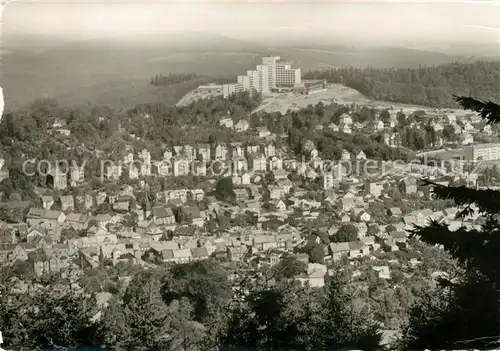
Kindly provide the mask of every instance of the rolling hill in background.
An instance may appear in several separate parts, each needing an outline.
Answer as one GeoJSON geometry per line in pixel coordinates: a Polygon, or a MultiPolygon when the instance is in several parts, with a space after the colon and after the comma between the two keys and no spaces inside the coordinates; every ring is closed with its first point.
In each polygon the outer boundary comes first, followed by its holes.
{"type": "Polygon", "coordinates": [[[415,68],[421,65],[436,65],[458,61],[463,62],[470,62],[476,59],[462,56],[453,56],[438,52],[394,47],[361,48],[349,47],[322,47],[316,48],[304,46],[298,48],[291,48],[281,51],[291,57],[293,57],[294,63],[305,71],[324,68],[342,68],[348,66],[363,68],[369,66],[376,68],[415,68]]]}
{"type": "Polygon", "coordinates": [[[151,77],[159,73],[194,73],[211,76],[236,76],[255,66],[263,55],[275,54],[291,60],[305,71],[321,68],[331,68],[349,66],[364,67],[369,65],[375,68],[384,67],[416,67],[420,65],[432,65],[455,61],[470,61],[468,58],[448,55],[436,52],[389,47],[357,49],[346,46],[322,45],[315,47],[313,43],[290,47],[268,47],[209,33],[187,33],[166,38],[162,41],[150,42],[134,38],[113,38],[84,40],[71,42],[32,35],[23,42],[20,38],[4,38],[1,85],[4,89],[5,110],[17,109],[39,98],[58,98],[63,105],[86,104],[103,104],[116,108],[129,108],[140,102],[175,102],[170,95],[181,96],[196,85],[196,81],[169,87],[153,87],[148,84],[151,77]]]}
{"type": "Polygon", "coordinates": [[[258,51],[263,49],[256,45],[219,36],[199,35],[186,35],[162,42],[146,42],[137,40],[125,41],[120,38],[88,40],[52,45],[44,50],[34,52],[20,45],[4,46],[4,54],[2,58],[2,75],[1,84],[5,92],[6,110],[18,108],[40,98],[56,98],[63,97],[61,101],[67,104],[75,104],[81,101],[97,101],[108,104],[104,96],[109,96],[109,107],[131,107],[136,96],[146,96],[151,92],[151,98],[163,98],[162,92],[152,92],[148,84],[151,77],[159,73],[176,73],[189,72],[205,75],[235,75],[255,65],[259,59],[258,51]],[[113,106],[116,101],[121,101],[117,106],[113,106]]]}

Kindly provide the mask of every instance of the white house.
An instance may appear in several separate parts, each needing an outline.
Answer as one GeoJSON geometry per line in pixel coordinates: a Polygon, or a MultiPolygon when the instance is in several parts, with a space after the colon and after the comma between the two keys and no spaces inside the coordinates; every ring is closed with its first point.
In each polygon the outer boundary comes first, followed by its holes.
{"type": "Polygon", "coordinates": [[[249,128],[249,123],[247,120],[243,120],[243,119],[239,121],[238,122],[234,127],[237,132],[244,132],[248,130],[249,128]]]}
{"type": "Polygon", "coordinates": [[[360,151],[356,157],[357,160],[366,160],[366,154],[362,151],[360,151]]]}
{"type": "Polygon", "coordinates": [[[257,133],[259,138],[265,138],[271,135],[270,131],[265,127],[258,127],[257,129],[257,133]]]}

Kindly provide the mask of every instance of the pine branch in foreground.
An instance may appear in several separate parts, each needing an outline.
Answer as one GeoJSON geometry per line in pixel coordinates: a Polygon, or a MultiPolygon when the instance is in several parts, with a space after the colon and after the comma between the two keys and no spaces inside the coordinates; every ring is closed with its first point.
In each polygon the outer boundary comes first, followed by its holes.
{"type": "MultiPolygon", "coordinates": [[[[463,186],[457,187],[440,185],[424,179],[424,184],[430,186],[434,196],[439,199],[453,200],[460,209],[455,218],[465,219],[475,212],[483,216],[481,225],[467,228],[463,226],[455,230],[450,230],[448,224],[436,221],[432,221],[423,227],[416,227],[411,231],[411,235],[430,245],[440,245],[456,259],[463,271],[453,285],[437,287],[420,298],[409,312],[409,319],[402,337],[402,349],[454,349],[463,346],[467,348],[490,349],[496,346],[495,337],[490,337],[497,335],[500,325],[500,268],[498,264],[500,255],[500,224],[498,218],[500,214],[500,191],[488,189],[474,189],[463,186]]],[[[500,105],[467,97],[454,96],[455,100],[465,109],[475,111],[490,124],[500,123],[500,105]]]]}
{"type": "MultiPolygon", "coordinates": [[[[467,206],[470,208],[471,204],[477,206],[478,212],[482,214],[496,214],[500,213],[500,191],[489,189],[478,189],[478,190],[464,186],[453,187],[440,185],[427,180],[423,180],[423,183],[432,187],[432,191],[434,196],[439,199],[446,200],[450,199],[455,201],[457,206],[467,206]]],[[[474,211],[466,213],[464,215],[470,215],[474,211]]]]}
{"type": "Polygon", "coordinates": [[[484,101],[470,97],[468,97],[453,95],[455,101],[456,101],[460,104],[462,108],[473,111],[478,113],[482,118],[487,120],[487,124],[491,124],[500,123],[500,105],[497,104],[490,101],[484,101]]]}
{"type": "Polygon", "coordinates": [[[425,242],[431,245],[440,245],[468,269],[480,273],[492,279],[500,279],[500,267],[491,263],[495,261],[500,255],[500,229],[496,228],[493,232],[471,229],[462,227],[454,231],[449,229],[447,224],[435,221],[431,221],[426,227],[416,227],[411,232],[411,237],[416,237],[425,242]]]}

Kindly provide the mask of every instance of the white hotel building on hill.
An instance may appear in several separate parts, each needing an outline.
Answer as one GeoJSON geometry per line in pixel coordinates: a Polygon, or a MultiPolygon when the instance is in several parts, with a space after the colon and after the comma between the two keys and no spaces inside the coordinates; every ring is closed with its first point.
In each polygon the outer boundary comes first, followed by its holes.
{"type": "Polygon", "coordinates": [[[265,94],[278,89],[288,89],[296,87],[301,84],[301,72],[300,68],[291,68],[291,62],[281,60],[281,58],[276,56],[270,56],[268,57],[263,57],[261,65],[257,65],[255,70],[248,70],[245,75],[238,76],[237,83],[223,85],[223,94],[225,98],[234,93],[242,91],[256,91],[265,94]]]}

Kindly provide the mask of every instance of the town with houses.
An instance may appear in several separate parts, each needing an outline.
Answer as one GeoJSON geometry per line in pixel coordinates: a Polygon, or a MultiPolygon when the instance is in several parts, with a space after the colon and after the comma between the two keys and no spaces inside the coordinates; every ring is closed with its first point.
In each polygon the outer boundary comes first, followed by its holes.
{"type": "MultiPolygon", "coordinates": [[[[399,257],[410,266],[420,263],[409,242],[409,231],[415,224],[422,225],[429,219],[442,220],[457,228],[463,225],[472,226],[476,223],[454,220],[458,208],[450,207],[442,210],[418,209],[411,211],[395,206],[386,207],[395,188],[404,203],[430,196],[419,184],[422,168],[403,164],[396,170],[365,179],[356,174],[341,174],[344,167],[333,167],[329,172],[322,169],[323,161],[314,146],[307,161],[296,159],[274,145],[275,136],[262,126],[253,131],[262,142],[253,146],[237,143],[210,145],[179,145],[165,151],[163,160],[154,161],[147,150],[130,151],[121,164],[107,166],[105,182],[116,182],[126,171],[130,180],[146,177],[180,177],[193,172],[208,179],[203,188],[167,190],[154,194],[155,200],[139,206],[134,202],[137,192],[148,192],[143,180],[138,189],[126,184],[113,192],[99,191],[78,196],[69,193],[56,197],[41,191],[39,206],[29,208],[23,223],[1,223],[3,237],[2,260],[6,262],[24,261],[32,265],[36,275],[57,272],[70,267],[80,271],[98,266],[103,259],[108,259],[115,265],[124,262],[145,267],[168,262],[181,263],[215,257],[228,262],[256,262],[256,267],[276,264],[284,253],[293,253],[312,240],[323,247],[324,263],[310,263],[307,254],[300,254],[300,259],[308,263],[308,271],[296,278],[315,286],[322,286],[330,264],[343,259],[350,260],[365,256],[373,260],[373,268],[383,278],[390,279],[392,265],[399,257]],[[218,178],[229,178],[234,188],[234,203],[223,202],[213,195],[218,178]],[[208,223],[222,215],[230,219],[250,215],[252,225],[210,229],[208,223]],[[350,224],[356,229],[357,237],[352,241],[323,243],[321,236],[332,237],[341,227],[350,224]],[[228,170],[217,178],[208,173],[209,164],[223,160],[228,170]],[[92,216],[94,209],[106,203],[111,211],[92,216]],[[320,184],[320,191],[310,191],[310,183],[320,184]],[[316,228],[309,223],[327,223],[316,228]],[[64,239],[66,232],[72,232],[71,238],[64,239]]],[[[432,123],[435,130],[451,124],[459,134],[472,138],[473,133],[491,134],[487,126],[477,130],[478,116],[446,116],[432,123]]],[[[52,172],[54,190],[63,191],[85,185],[86,179],[83,169],[71,167],[69,172],[52,172]]],[[[468,175],[451,173],[442,167],[429,178],[444,184],[466,178],[469,183],[478,179],[468,175]]],[[[354,124],[348,114],[341,116],[341,126],[330,125],[317,127],[339,129],[347,133],[365,128],[354,124]]],[[[221,126],[247,133],[250,127],[246,119],[235,123],[228,117],[220,121],[221,126]]],[[[481,151],[485,160],[493,160],[500,145],[489,144],[490,152],[485,154],[483,145],[468,146],[470,155],[481,151]]],[[[351,154],[344,149],[341,162],[367,161],[365,153],[351,154]]],[[[367,128],[377,130],[391,129],[393,119],[386,126],[380,119],[367,128]]],[[[398,145],[397,135],[386,133],[385,142],[389,145],[398,145]]],[[[3,206],[23,206],[22,202],[4,202],[3,206]]]]}

